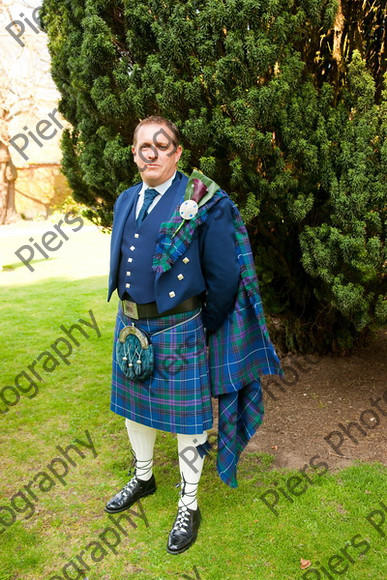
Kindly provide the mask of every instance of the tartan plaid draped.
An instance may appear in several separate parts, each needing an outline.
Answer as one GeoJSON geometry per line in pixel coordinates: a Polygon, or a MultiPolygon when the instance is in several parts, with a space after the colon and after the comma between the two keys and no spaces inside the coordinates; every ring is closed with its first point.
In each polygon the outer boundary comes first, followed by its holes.
{"type": "Polygon", "coordinates": [[[264,410],[263,406],[261,385],[258,379],[238,390],[230,393],[223,394],[218,396],[219,421],[218,430],[218,441],[217,470],[222,480],[231,487],[237,487],[237,481],[236,474],[239,457],[248,442],[263,421],[264,410]]]}
{"type": "Polygon", "coordinates": [[[236,302],[233,310],[218,330],[210,335],[209,344],[209,362],[212,396],[217,397],[219,404],[219,420],[217,470],[222,480],[232,487],[237,487],[236,470],[239,457],[248,442],[262,422],[264,413],[260,380],[260,375],[276,374],[283,377],[280,361],[270,340],[265,320],[254,263],[253,256],[247,232],[238,210],[234,205],[233,212],[237,254],[241,269],[241,275],[236,302]]]}
{"type": "Polygon", "coordinates": [[[169,221],[161,224],[155,252],[153,260],[153,270],[156,275],[160,275],[168,271],[176,261],[185,251],[192,241],[194,235],[197,228],[207,220],[208,211],[223,198],[226,197],[226,193],[219,189],[206,204],[201,207],[195,217],[187,221],[179,231],[175,234],[182,221],[179,211],[180,205],[176,208],[169,221]]]}
{"type": "MultiPolygon", "coordinates": [[[[283,377],[280,361],[270,340],[266,324],[252,252],[247,231],[237,208],[233,205],[233,216],[236,240],[236,250],[241,269],[241,275],[235,307],[218,330],[209,336],[209,366],[212,397],[218,398],[219,408],[219,421],[217,467],[219,475],[224,482],[232,487],[237,487],[236,470],[239,456],[263,420],[263,407],[260,375],[276,374],[283,377]]],[[[158,276],[169,270],[171,266],[184,252],[191,242],[196,228],[206,221],[209,209],[228,194],[219,189],[206,204],[201,207],[195,217],[186,223],[175,233],[182,220],[177,207],[169,222],[161,225],[153,265],[153,269],[158,276]]]]}

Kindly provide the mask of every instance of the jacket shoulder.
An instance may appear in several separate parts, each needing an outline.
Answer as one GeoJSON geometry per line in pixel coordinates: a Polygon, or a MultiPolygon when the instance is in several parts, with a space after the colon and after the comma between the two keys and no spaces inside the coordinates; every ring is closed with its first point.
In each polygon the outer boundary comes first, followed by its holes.
{"type": "Polygon", "coordinates": [[[117,197],[114,205],[120,204],[120,202],[124,199],[130,198],[136,191],[138,192],[143,182],[139,182],[131,186],[120,193],[118,197],[117,197]]]}
{"type": "Polygon", "coordinates": [[[227,193],[223,190],[219,190],[222,195],[218,202],[211,207],[208,213],[208,221],[218,220],[222,218],[222,217],[232,219],[235,215],[239,213],[238,207],[227,193]]]}

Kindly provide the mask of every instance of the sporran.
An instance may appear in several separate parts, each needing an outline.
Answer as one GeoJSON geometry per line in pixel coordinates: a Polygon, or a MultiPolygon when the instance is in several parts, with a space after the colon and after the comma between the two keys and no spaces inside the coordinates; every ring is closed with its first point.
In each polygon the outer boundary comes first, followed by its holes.
{"type": "Polygon", "coordinates": [[[137,328],[133,322],[131,326],[125,326],[120,332],[118,341],[116,343],[116,351],[117,361],[122,371],[128,378],[133,380],[142,381],[149,377],[152,373],[154,365],[154,355],[153,348],[150,337],[147,333],[137,328]]]}

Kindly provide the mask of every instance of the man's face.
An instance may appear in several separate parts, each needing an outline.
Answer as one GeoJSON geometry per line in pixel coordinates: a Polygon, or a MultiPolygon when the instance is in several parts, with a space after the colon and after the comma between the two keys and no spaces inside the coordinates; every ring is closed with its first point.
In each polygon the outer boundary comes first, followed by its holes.
{"type": "Polygon", "coordinates": [[[145,124],[138,130],[136,143],[132,148],[135,163],[136,163],[142,176],[143,181],[149,186],[154,187],[168,180],[175,172],[177,163],[180,158],[182,151],[181,146],[176,147],[173,142],[174,138],[172,133],[166,125],[154,124],[145,124]]]}

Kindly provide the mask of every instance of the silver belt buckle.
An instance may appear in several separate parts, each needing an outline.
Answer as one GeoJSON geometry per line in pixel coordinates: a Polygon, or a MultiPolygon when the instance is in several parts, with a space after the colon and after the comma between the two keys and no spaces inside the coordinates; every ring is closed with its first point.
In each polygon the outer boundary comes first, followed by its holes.
{"type": "Polygon", "coordinates": [[[125,301],[122,301],[123,305],[124,314],[129,317],[137,320],[139,319],[138,308],[136,303],[127,300],[123,300],[125,301]]]}

